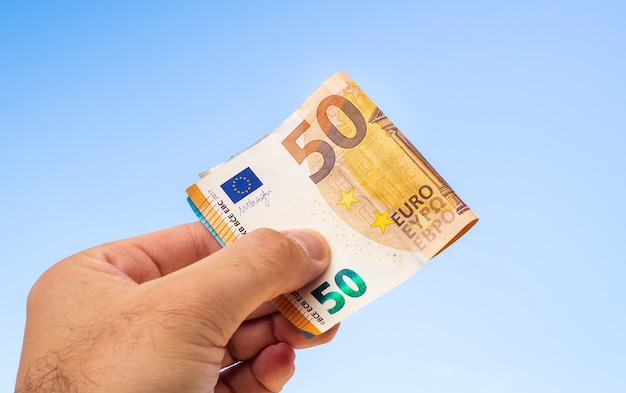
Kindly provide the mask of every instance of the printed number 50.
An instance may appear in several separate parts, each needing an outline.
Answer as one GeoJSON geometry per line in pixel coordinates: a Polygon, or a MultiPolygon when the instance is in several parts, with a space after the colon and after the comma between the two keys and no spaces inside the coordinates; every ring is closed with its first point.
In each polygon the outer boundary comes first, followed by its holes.
{"type": "Polygon", "coordinates": [[[342,294],[355,298],[362,296],[366,291],[367,287],[364,281],[360,275],[352,270],[348,269],[342,269],[335,276],[335,282],[339,289],[342,293],[336,291],[332,291],[325,293],[323,292],[330,287],[330,284],[326,281],[313,290],[311,293],[322,305],[329,300],[334,300],[334,305],[327,310],[331,315],[341,310],[345,304],[345,298],[342,294]],[[352,284],[351,286],[347,280],[349,280],[352,284]]]}
{"type": "MultiPolygon", "coordinates": [[[[367,127],[366,122],[362,114],[354,104],[341,96],[331,95],[321,101],[316,112],[316,117],[320,128],[333,143],[338,146],[346,149],[356,147],[364,138],[367,131],[367,127]],[[340,132],[328,117],[327,110],[330,106],[335,106],[345,113],[355,126],[355,134],[351,137],[346,136],[340,132]]],[[[282,141],[282,144],[294,159],[300,164],[312,153],[320,153],[323,159],[322,167],[316,172],[310,175],[311,180],[317,184],[328,175],[334,166],[336,157],[333,148],[330,143],[318,139],[312,140],[301,147],[295,142],[311,126],[305,119],[282,141]]]]}

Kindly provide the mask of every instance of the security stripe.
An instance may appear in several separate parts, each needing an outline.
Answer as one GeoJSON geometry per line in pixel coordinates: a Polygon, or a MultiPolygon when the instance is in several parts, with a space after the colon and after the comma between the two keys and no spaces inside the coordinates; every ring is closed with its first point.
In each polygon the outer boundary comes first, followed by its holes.
{"type": "Polygon", "coordinates": [[[288,320],[301,330],[312,335],[318,335],[322,333],[309,319],[297,309],[285,295],[280,295],[271,300],[275,307],[288,318],[288,320]]]}
{"type": "Polygon", "coordinates": [[[206,220],[205,225],[208,224],[211,231],[212,232],[219,237],[219,239],[223,245],[227,245],[235,241],[238,237],[236,233],[232,230],[230,222],[222,217],[222,211],[215,208],[207,198],[203,194],[196,184],[194,184],[187,189],[189,197],[195,206],[197,210],[202,216],[206,220]]]}

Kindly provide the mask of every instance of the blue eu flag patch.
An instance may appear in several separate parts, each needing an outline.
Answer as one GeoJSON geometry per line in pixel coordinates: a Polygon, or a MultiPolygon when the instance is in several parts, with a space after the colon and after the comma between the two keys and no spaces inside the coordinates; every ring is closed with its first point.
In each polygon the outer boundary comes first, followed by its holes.
{"type": "Polygon", "coordinates": [[[233,203],[236,203],[247,196],[249,194],[259,188],[263,184],[251,169],[248,167],[243,170],[221,185],[221,187],[229,197],[233,203]]]}

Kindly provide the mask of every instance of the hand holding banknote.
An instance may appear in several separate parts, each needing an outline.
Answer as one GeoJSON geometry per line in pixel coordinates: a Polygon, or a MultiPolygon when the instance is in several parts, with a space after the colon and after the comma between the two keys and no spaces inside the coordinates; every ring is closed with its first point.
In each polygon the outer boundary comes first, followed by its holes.
{"type": "MultiPolygon", "coordinates": [[[[273,299],[275,306],[307,336],[319,335],[384,293],[399,285],[420,269],[427,262],[467,232],[479,220],[451,187],[398,129],[346,73],[337,73],[329,78],[289,117],[276,129],[230,160],[203,173],[200,180],[187,189],[189,203],[200,219],[221,244],[228,245],[254,228],[269,227],[279,230],[292,227],[312,228],[324,234],[329,241],[333,257],[328,270],[320,277],[303,287],[273,299]]],[[[214,138],[208,135],[205,143],[212,143],[214,138]]],[[[446,136],[440,136],[441,143],[446,144],[446,136]]]]}
{"type": "Polygon", "coordinates": [[[200,223],[193,223],[142,236],[110,243],[84,251],[59,262],[42,275],[32,289],[28,299],[27,318],[22,355],[17,379],[16,392],[196,392],[278,392],[294,373],[294,349],[323,344],[333,338],[336,328],[312,340],[305,339],[300,332],[267,302],[275,296],[295,290],[319,276],[328,266],[330,255],[328,244],[320,234],[309,230],[286,231],[282,233],[267,229],[253,231],[224,250],[200,223]]]}

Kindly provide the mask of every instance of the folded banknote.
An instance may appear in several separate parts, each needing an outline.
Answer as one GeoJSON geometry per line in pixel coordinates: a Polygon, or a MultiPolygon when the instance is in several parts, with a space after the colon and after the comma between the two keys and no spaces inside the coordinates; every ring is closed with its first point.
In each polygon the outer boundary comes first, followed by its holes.
{"type": "Polygon", "coordinates": [[[296,111],[275,130],[244,151],[222,164],[201,174],[200,180],[187,189],[188,201],[198,216],[220,243],[226,246],[255,228],[266,227],[281,230],[301,227],[314,229],[324,234],[330,244],[332,260],[326,273],[303,288],[273,299],[274,305],[295,325],[307,335],[318,335],[410,277],[425,263],[462,236],[479,219],[419,152],[346,73],[337,73],[324,82],[296,111]]]}

